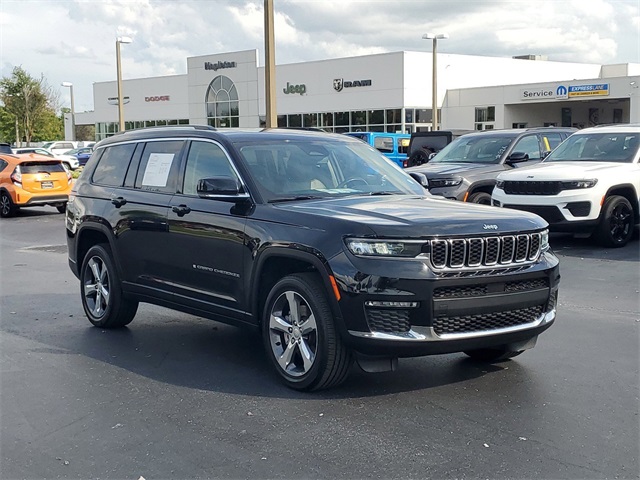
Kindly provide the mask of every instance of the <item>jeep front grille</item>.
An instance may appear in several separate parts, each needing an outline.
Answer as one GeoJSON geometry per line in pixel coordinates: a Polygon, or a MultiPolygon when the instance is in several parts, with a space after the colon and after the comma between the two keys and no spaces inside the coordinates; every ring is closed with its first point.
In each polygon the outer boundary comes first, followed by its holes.
{"type": "Polygon", "coordinates": [[[562,183],[559,181],[505,181],[503,187],[506,194],[515,195],[556,195],[562,191],[562,183]]]}
{"type": "Polygon", "coordinates": [[[527,233],[529,234],[509,235],[490,237],[443,239],[431,240],[430,245],[430,261],[435,270],[453,270],[495,266],[514,265],[533,262],[540,256],[541,238],[541,233],[527,233]]]}

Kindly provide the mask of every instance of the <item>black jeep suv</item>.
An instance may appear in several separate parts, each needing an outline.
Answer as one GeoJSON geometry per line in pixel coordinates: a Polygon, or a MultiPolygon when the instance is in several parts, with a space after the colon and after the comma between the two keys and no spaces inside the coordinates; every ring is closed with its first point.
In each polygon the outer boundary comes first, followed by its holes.
{"type": "Polygon", "coordinates": [[[347,136],[304,131],[266,130],[258,132],[216,131],[202,125],[145,129],[119,134],[100,142],[74,187],[68,203],[66,221],[70,268],[80,280],[82,305],[91,324],[103,328],[123,327],[134,319],[139,302],[147,302],[225,322],[260,329],[269,361],[288,386],[303,390],[326,388],[343,382],[354,359],[366,371],[393,370],[399,358],[461,351],[481,361],[504,360],[534,346],[537,338],[555,319],[559,272],[557,259],[548,248],[547,224],[538,216],[524,212],[453,202],[429,195],[416,181],[367,144],[347,136]]]}

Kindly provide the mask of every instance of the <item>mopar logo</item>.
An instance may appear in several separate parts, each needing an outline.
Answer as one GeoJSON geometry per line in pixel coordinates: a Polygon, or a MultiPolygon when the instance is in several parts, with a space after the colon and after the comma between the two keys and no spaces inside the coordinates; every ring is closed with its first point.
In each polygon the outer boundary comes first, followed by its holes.
{"type": "Polygon", "coordinates": [[[498,230],[498,225],[492,224],[484,224],[483,227],[484,230],[498,230]]]}

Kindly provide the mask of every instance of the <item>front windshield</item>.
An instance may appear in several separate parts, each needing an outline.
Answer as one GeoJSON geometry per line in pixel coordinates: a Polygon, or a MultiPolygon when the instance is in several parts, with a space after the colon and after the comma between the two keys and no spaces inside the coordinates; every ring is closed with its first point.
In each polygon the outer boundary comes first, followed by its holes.
{"type": "Polygon", "coordinates": [[[543,162],[572,161],[610,162],[625,163],[631,163],[637,154],[640,141],[640,133],[605,133],[594,132],[586,134],[575,134],[570,136],[551,153],[543,162]]]}
{"type": "Polygon", "coordinates": [[[469,135],[460,137],[449,144],[438,153],[429,163],[470,163],[493,164],[499,163],[502,156],[512,142],[514,137],[507,136],[491,135],[483,136],[469,135]]]}
{"type": "Polygon", "coordinates": [[[54,142],[47,142],[43,144],[43,148],[45,148],[45,149],[50,147],[54,142]]]}
{"type": "Polygon", "coordinates": [[[245,164],[264,199],[268,202],[286,201],[299,198],[332,197],[351,195],[382,195],[391,194],[426,195],[425,190],[418,183],[376,150],[358,140],[346,141],[338,141],[328,136],[324,138],[307,138],[272,141],[261,139],[256,141],[239,143],[237,145],[245,164]]]}

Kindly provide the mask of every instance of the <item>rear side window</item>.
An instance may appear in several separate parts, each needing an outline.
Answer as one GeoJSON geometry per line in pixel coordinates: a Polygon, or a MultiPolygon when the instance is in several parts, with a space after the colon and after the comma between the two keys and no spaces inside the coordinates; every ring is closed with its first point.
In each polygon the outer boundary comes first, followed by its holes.
{"type": "Polygon", "coordinates": [[[542,140],[543,146],[545,151],[550,151],[556,148],[562,141],[566,136],[564,136],[559,133],[546,133],[542,135],[542,140]]]}
{"type": "Polygon", "coordinates": [[[20,164],[20,170],[22,174],[34,174],[44,172],[52,173],[53,172],[66,172],[61,162],[39,162],[37,163],[24,163],[20,164]]]}
{"type": "Polygon", "coordinates": [[[185,142],[182,140],[173,140],[169,141],[158,141],[146,143],[139,166],[135,184],[135,188],[151,191],[167,193],[175,193],[177,185],[177,178],[179,171],[179,162],[180,154],[185,142]]]}
{"type": "Polygon", "coordinates": [[[124,144],[110,147],[106,147],[93,174],[92,180],[95,184],[118,187],[122,186],[129,164],[132,155],[135,148],[135,144],[124,144]]]}

